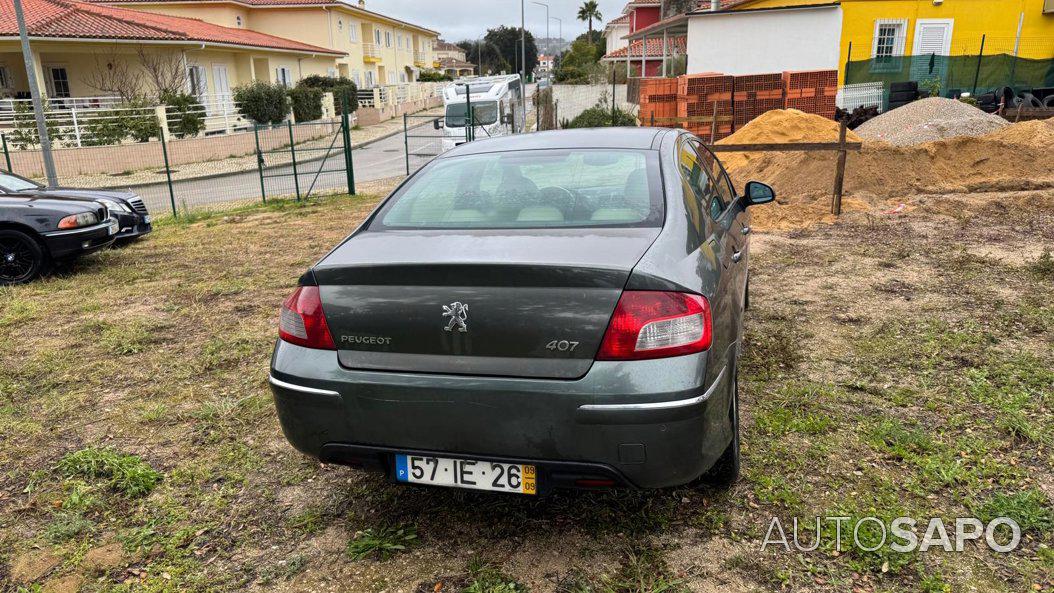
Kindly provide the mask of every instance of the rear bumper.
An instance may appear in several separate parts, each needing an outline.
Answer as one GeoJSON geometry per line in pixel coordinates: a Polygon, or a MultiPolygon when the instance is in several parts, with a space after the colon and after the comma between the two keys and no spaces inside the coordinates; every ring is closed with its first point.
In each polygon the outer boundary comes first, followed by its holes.
{"type": "Polygon", "coordinates": [[[296,448],[323,461],[390,470],[393,453],[410,453],[537,464],[540,489],[572,485],[580,478],[609,479],[621,486],[646,488],[665,487],[688,483],[704,473],[722,453],[732,436],[728,415],[732,373],[718,360],[721,370],[707,383],[707,354],[633,363],[596,362],[584,378],[572,381],[355,371],[340,367],[336,352],[307,349],[279,341],[272,361],[271,386],[285,436],[296,448]]]}
{"type": "Polygon", "coordinates": [[[42,235],[50,256],[54,259],[61,259],[73,257],[93,252],[109,246],[115,241],[117,225],[113,218],[100,224],[78,229],[46,233],[42,235]]]}

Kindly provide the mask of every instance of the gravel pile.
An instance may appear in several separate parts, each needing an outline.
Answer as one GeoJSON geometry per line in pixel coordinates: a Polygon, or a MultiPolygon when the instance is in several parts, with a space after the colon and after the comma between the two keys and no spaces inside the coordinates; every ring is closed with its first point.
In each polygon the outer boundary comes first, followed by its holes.
{"type": "Polygon", "coordinates": [[[957,100],[935,97],[920,100],[882,114],[868,121],[855,130],[858,135],[866,140],[882,140],[898,146],[908,146],[960,136],[983,136],[1009,125],[1003,118],[984,112],[977,108],[957,100]]]}

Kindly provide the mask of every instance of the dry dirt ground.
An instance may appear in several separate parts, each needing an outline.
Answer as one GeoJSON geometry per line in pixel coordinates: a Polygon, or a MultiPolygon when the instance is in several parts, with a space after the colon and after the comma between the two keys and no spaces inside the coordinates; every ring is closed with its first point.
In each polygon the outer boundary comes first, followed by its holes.
{"type": "MultiPolygon", "coordinates": [[[[1054,263],[1044,249],[1054,244],[1054,218],[1025,193],[904,197],[913,207],[897,215],[854,212],[836,224],[756,236],[752,258],[751,300],[742,374],[744,479],[727,492],[690,488],[652,492],[561,492],[540,500],[391,485],[379,476],[316,463],[286,445],[277,423],[266,381],[278,307],[302,271],[350,231],[377,201],[371,197],[332,198],[306,205],[278,204],[181,223],[165,222],[145,241],[90,257],[31,286],[0,290],[0,591],[141,591],[568,592],[913,591],[1051,591],[1054,586],[1054,422],[1054,263]],[[845,533],[839,553],[832,523],[824,522],[818,550],[803,552],[761,546],[771,522],[830,516],[940,518],[1012,516],[1024,532],[1018,549],[1001,555],[969,543],[963,553],[853,550],[845,533]]],[[[870,544],[879,535],[865,527],[860,538],[870,544]]],[[[815,536],[803,527],[802,544],[815,536]]]]}

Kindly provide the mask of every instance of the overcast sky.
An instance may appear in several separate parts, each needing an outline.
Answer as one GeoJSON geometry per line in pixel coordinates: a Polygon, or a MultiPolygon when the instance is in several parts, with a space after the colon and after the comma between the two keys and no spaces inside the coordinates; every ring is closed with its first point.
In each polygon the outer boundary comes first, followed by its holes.
{"type": "MultiPolygon", "coordinates": [[[[487,29],[502,25],[519,27],[520,23],[520,0],[366,0],[366,8],[439,31],[445,40],[455,42],[465,39],[474,39],[484,34],[487,29]]],[[[576,20],[576,14],[582,0],[538,0],[549,5],[549,15],[563,20],[563,37],[570,40],[587,30],[587,23],[576,20]]],[[[532,4],[529,0],[524,0],[526,12],[526,28],[537,38],[544,37],[546,29],[545,7],[532,4]]],[[[619,15],[627,0],[597,0],[605,22],[619,15]]],[[[559,34],[559,22],[551,20],[550,33],[555,39],[559,34]]],[[[602,30],[603,24],[594,23],[594,28],[602,30]]]]}

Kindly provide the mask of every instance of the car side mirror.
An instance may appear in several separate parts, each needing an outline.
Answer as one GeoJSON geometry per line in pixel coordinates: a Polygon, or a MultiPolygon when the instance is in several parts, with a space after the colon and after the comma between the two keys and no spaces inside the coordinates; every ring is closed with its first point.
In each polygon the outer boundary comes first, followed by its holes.
{"type": "Polygon", "coordinates": [[[514,118],[513,114],[509,113],[510,114],[503,114],[502,117],[502,124],[510,125],[514,123],[514,118]]]}
{"type": "Polygon", "coordinates": [[[746,184],[744,195],[746,202],[746,206],[760,205],[775,201],[776,196],[772,187],[764,183],[755,181],[751,181],[746,184]]]}
{"type": "Polygon", "coordinates": [[[438,119],[433,120],[433,125],[435,130],[439,130],[443,128],[443,124],[442,120],[438,119]]]}

